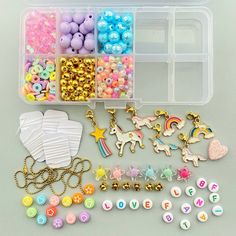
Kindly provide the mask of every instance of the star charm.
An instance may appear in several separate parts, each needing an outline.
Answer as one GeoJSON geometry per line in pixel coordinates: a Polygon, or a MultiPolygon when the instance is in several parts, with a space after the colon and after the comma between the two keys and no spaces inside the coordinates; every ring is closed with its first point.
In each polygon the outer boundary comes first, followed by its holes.
{"type": "Polygon", "coordinates": [[[96,142],[100,141],[98,140],[101,139],[105,139],[104,135],[103,135],[106,130],[104,127],[104,129],[100,129],[97,127],[95,127],[95,132],[94,130],[91,134],[90,132],[90,135],[95,137],[96,142]]]}

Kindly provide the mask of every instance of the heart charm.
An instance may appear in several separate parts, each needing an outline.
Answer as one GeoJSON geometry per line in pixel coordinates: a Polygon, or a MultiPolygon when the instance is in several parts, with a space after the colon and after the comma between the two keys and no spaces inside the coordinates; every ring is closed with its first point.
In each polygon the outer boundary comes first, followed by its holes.
{"type": "Polygon", "coordinates": [[[224,157],[228,152],[228,147],[221,144],[219,140],[215,139],[211,141],[209,145],[208,151],[209,159],[212,160],[218,160],[224,157]]]}

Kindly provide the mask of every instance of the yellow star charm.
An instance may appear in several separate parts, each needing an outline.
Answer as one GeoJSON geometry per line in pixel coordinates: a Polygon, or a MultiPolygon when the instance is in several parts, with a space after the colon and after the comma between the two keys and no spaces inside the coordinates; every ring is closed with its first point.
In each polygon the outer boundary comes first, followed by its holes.
{"type": "Polygon", "coordinates": [[[104,129],[100,129],[97,127],[95,127],[95,132],[94,130],[91,134],[90,132],[90,135],[95,137],[96,142],[100,141],[98,140],[102,138],[105,139],[104,135],[103,135],[106,130],[104,127],[104,129]]]}

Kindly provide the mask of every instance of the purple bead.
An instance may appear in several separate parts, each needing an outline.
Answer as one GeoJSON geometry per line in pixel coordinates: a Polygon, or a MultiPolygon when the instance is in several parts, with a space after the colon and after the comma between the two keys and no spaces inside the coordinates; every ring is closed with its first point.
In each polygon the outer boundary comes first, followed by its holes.
{"type": "Polygon", "coordinates": [[[91,12],[90,12],[85,15],[85,19],[93,19],[94,21],[94,14],[91,12]]]}
{"type": "Polygon", "coordinates": [[[94,39],[85,39],[84,43],[84,47],[88,50],[90,50],[90,51],[94,49],[95,45],[95,43],[94,39]]]}
{"type": "Polygon", "coordinates": [[[88,33],[87,35],[86,33],[85,39],[94,39],[94,34],[92,33],[88,33]]]}
{"type": "Polygon", "coordinates": [[[57,217],[53,219],[52,225],[54,229],[59,229],[63,227],[64,226],[64,222],[62,218],[61,217],[57,217]]]}
{"type": "Polygon", "coordinates": [[[71,33],[70,33],[65,36],[69,38],[70,38],[70,41],[73,37],[71,33]]]}
{"type": "Polygon", "coordinates": [[[83,47],[79,50],[79,54],[90,54],[90,51],[83,47]]]}
{"type": "Polygon", "coordinates": [[[79,28],[78,24],[74,22],[72,22],[70,23],[71,29],[71,33],[73,34],[78,32],[79,28]]]}
{"type": "Polygon", "coordinates": [[[65,34],[69,34],[71,30],[71,28],[70,23],[66,22],[62,22],[60,25],[60,29],[61,33],[65,34]]]}
{"type": "Polygon", "coordinates": [[[85,29],[84,23],[83,23],[79,26],[79,30],[83,35],[84,33],[84,35],[88,33],[88,30],[85,29]]]}
{"type": "Polygon", "coordinates": [[[68,22],[68,23],[72,22],[72,18],[71,14],[67,13],[65,13],[62,15],[62,19],[64,22],[68,22]]]}
{"type": "Polygon", "coordinates": [[[73,15],[73,21],[78,24],[84,23],[83,22],[85,18],[83,13],[78,13],[80,12],[76,13],[73,15]]]}
{"type": "Polygon", "coordinates": [[[76,50],[71,47],[70,47],[66,49],[65,53],[68,54],[76,54],[76,50]]]}
{"type": "Polygon", "coordinates": [[[68,36],[64,35],[60,37],[60,46],[65,49],[69,47],[70,47],[71,41],[71,40],[68,36]]]}
{"type": "Polygon", "coordinates": [[[71,47],[75,49],[76,50],[78,50],[82,48],[83,44],[82,40],[79,38],[73,38],[71,41],[71,47]]]}
{"type": "Polygon", "coordinates": [[[86,211],[82,211],[79,215],[79,221],[83,223],[87,223],[90,219],[91,218],[89,213],[86,211]]]}
{"type": "Polygon", "coordinates": [[[74,38],[78,38],[82,40],[83,42],[84,38],[84,35],[82,33],[78,32],[74,34],[73,37],[74,38]]]}
{"type": "Polygon", "coordinates": [[[94,20],[90,19],[85,19],[84,23],[82,24],[84,24],[84,28],[89,32],[93,30],[94,28],[94,20]]]}

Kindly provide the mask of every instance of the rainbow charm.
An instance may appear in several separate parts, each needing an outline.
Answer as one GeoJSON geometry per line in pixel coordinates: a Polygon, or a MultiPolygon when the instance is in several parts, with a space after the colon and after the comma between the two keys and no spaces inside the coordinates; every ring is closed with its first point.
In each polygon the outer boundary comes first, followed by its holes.
{"type": "Polygon", "coordinates": [[[192,144],[195,143],[199,142],[200,140],[200,135],[202,134],[205,139],[209,139],[214,137],[214,134],[211,128],[210,128],[204,124],[200,124],[202,125],[198,125],[198,126],[193,128],[190,132],[190,137],[188,142],[192,144]]]}
{"type": "Polygon", "coordinates": [[[182,129],[184,127],[185,121],[182,119],[176,116],[170,116],[166,119],[165,123],[163,135],[166,136],[171,136],[175,131],[174,126],[178,129],[182,129]]]}

